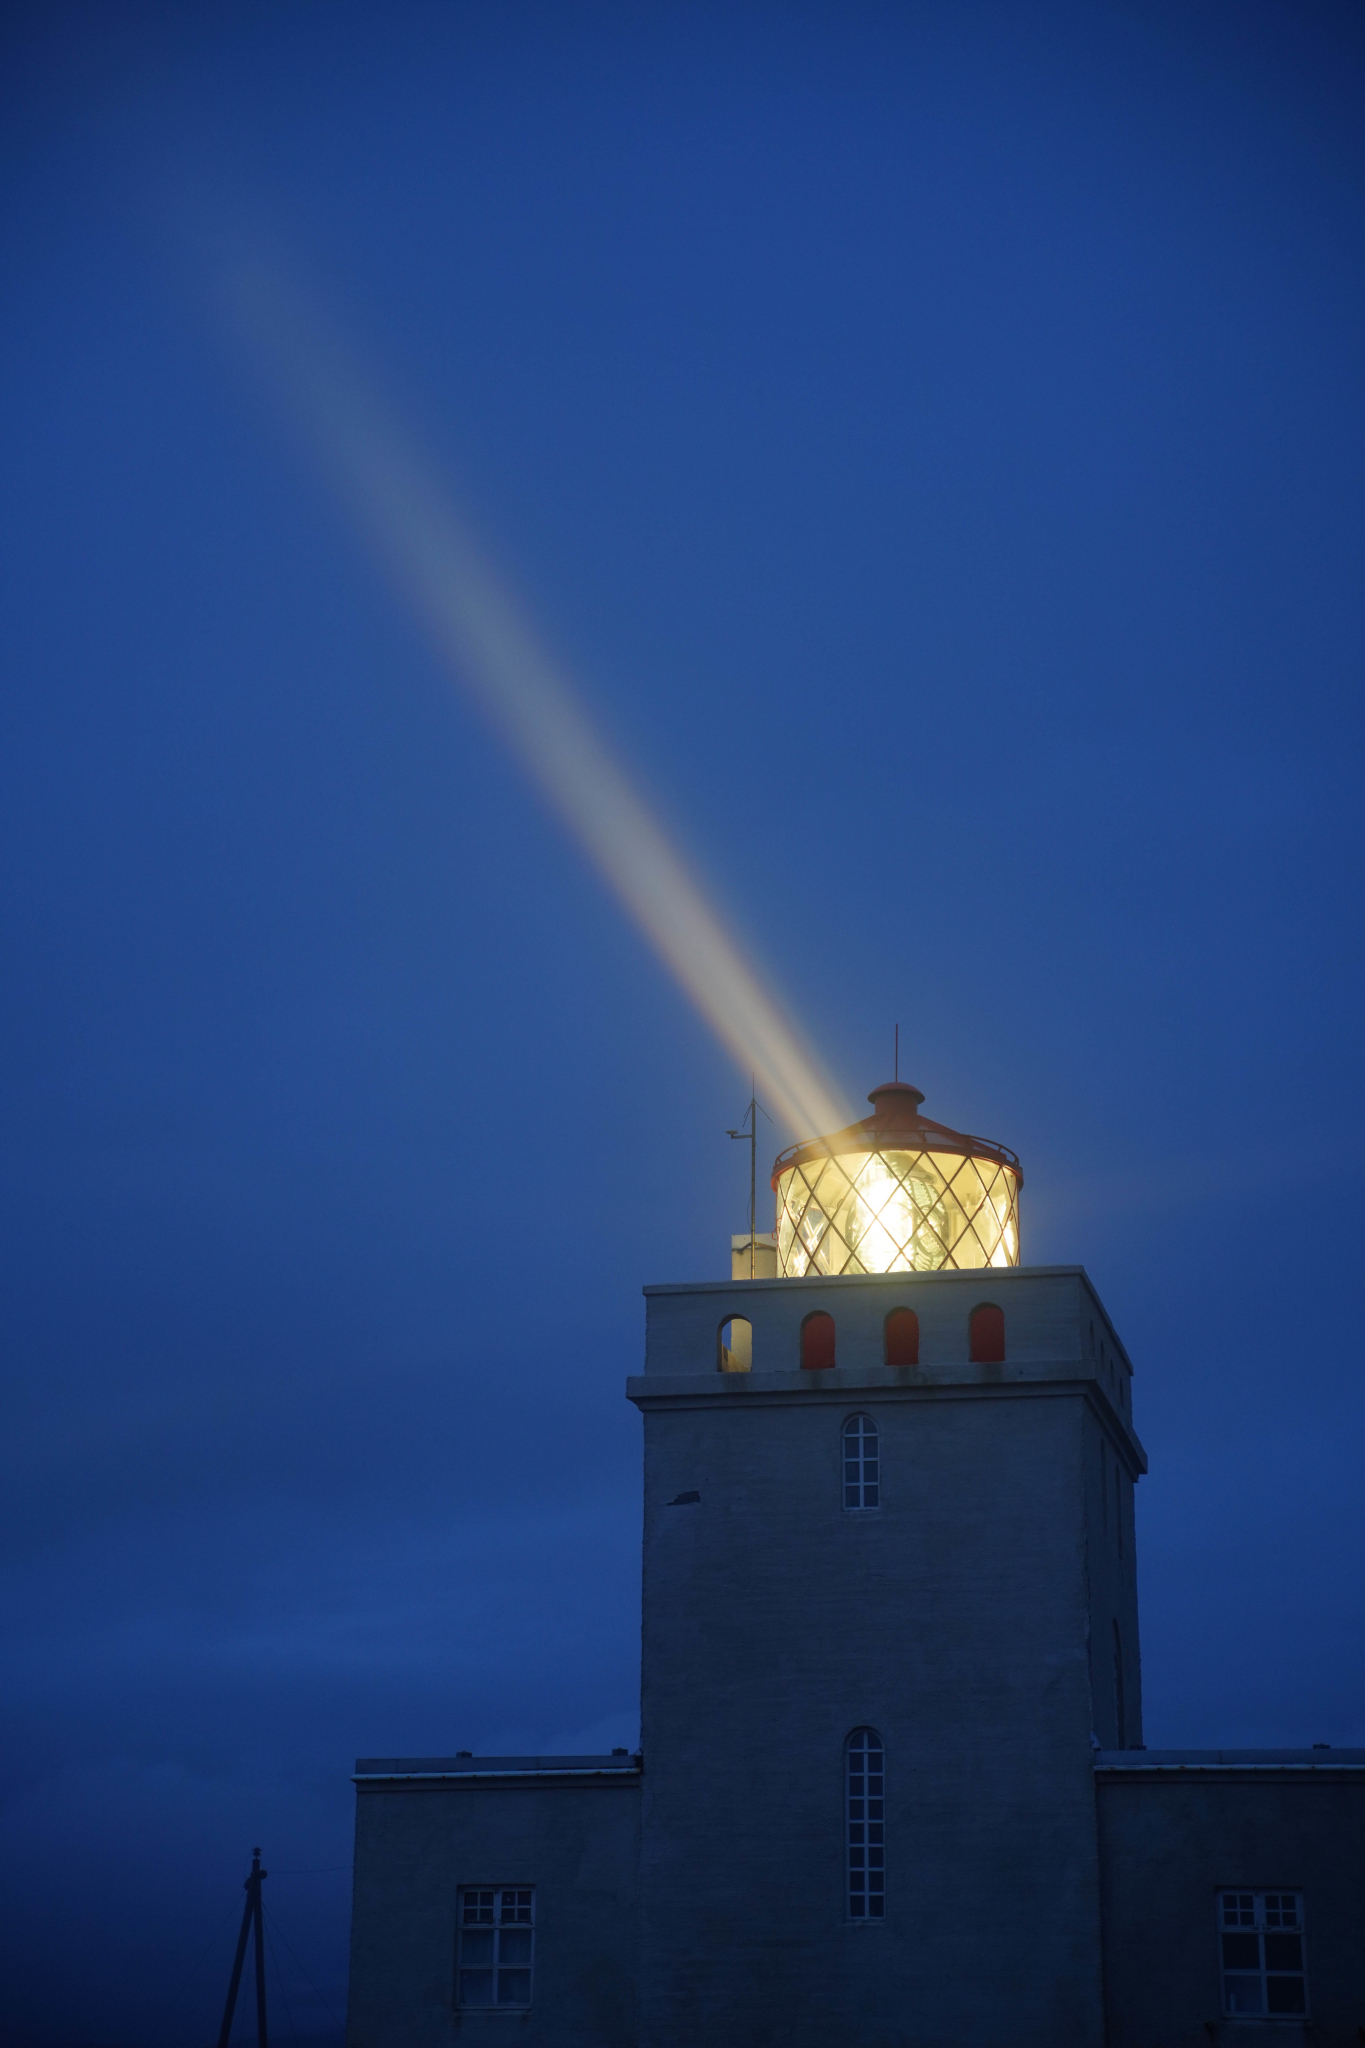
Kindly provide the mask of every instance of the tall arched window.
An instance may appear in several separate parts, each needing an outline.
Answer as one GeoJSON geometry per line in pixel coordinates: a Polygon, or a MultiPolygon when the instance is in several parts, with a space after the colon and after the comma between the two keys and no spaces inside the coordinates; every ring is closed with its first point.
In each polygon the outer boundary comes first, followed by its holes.
{"type": "Polygon", "coordinates": [[[917,1314],[908,1308],[895,1308],[886,1316],[884,1328],[884,1356],[887,1367],[902,1367],[917,1366],[919,1362],[919,1327],[917,1314]]]}
{"type": "Polygon", "coordinates": [[[1123,1749],[1127,1747],[1122,1646],[1118,1623],[1115,1619],[1113,1626],[1114,1690],[1117,1747],[1123,1749]]]}
{"type": "Polygon", "coordinates": [[[859,1511],[878,1508],[880,1504],[879,1432],[871,1416],[861,1414],[847,1418],[843,1431],[844,1507],[859,1511]]]}
{"type": "Polygon", "coordinates": [[[852,1731],[846,1745],[847,1910],[851,1920],[883,1919],[885,1904],[884,1821],[884,1754],[882,1740],[875,1730],[865,1727],[852,1731]]]}
{"type": "Polygon", "coordinates": [[[997,1363],[1005,1360],[1005,1327],[1003,1310],[997,1305],[987,1303],[979,1305],[972,1311],[969,1324],[970,1358],[973,1362],[997,1363]]]}
{"type": "Polygon", "coordinates": [[[833,1368],[836,1362],[835,1349],[835,1323],[831,1316],[823,1312],[815,1312],[805,1317],[801,1329],[801,1366],[803,1370],[820,1370],[833,1368]]]}

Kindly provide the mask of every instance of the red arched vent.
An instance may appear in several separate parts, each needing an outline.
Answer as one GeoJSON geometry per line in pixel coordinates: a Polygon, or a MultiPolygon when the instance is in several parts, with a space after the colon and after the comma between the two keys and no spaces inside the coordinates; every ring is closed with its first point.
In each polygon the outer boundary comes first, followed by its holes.
{"type": "Polygon", "coordinates": [[[885,1364],[890,1367],[906,1367],[917,1366],[919,1362],[919,1326],[917,1314],[912,1310],[904,1308],[892,1309],[886,1318],[884,1329],[885,1347],[885,1364]]]}
{"type": "Polygon", "coordinates": [[[803,1321],[801,1333],[801,1365],[803,1370],[819,1370],[833,1368],[836,1362],[835,1349],[835,1323],[831,1316],[821,1311],[810,1315],[803,1321]]]}
{"type": "Polygon", "coordinates": [[[970,1357],[973,1362],[997,1363],[1005,1361],[1005,1327],[1003,1310],[994,1304],[982,1304],[974,1309],[970,1318],[970,1357]]]}

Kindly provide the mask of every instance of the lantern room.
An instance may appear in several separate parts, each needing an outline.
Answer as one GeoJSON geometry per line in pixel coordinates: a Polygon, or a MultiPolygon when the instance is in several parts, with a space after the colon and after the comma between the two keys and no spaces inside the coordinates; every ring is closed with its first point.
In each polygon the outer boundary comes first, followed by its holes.
{"type": "Polygon", "coordinates": [[[922,1091],[895,1080],[870,1091],[873,1115],[835,1134],[786,1149],[775,1162],[772,1183],[776,1199],[777,1275],[786,1277],[1012,1267],[1019,1264],[1019,1197],[1023,1176],[1017,1156],[1006,1147],[950,1129],[921,1115],[922,1091]]]}

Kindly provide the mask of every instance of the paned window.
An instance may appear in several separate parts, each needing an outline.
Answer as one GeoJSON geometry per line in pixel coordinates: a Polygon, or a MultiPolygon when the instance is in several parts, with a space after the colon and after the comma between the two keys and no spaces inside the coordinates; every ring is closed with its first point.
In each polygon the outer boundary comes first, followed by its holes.
{"type": "Polygon", "coordinates": [[[1302,1897],[1294,1892],[1225,1891],[1219,1895],[1219,1931],[1224,2013],[1229,2015],[1292,2016],[1307,2013],[1302,1897]]]}
{"type": "Polygon", "coordinates": [[[846,1509],[861,1511],[878,1508],[880,1504],[879,1432],[870,1415],[855,1415],[846,1420],[843,1431],[844,1505],[846,1509]]]}
{"type": "Polygon", "coordinates": [[[859,1728],[851,1734],[846,1745],[847,1821],[847,1890],[849,1919],[862,1921],[884,1918],[885,1906],[884,1821],[884,1753],[881,1738],[873,1728],[859,1728]]]}
{"type": "Polygon", "coordinates": [[[524,2008],[531,2004],[534,1927],[534,1894],[532,1888],[489,1888],[463,1888],[460,1893],[458,2001],[461,2008],[524,2008]]]}

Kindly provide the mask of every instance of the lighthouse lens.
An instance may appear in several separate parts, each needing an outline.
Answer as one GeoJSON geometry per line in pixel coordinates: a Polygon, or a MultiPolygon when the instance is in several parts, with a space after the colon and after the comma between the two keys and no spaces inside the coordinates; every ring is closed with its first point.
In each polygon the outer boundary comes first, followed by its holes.
{"type": "Polygon", "coordinates": [[[777,1194],[778,1271],[783,1275],[905,1272],[1014,1266],[1019,1259],[1017,1181],[1007,1167],[989,1158],[923,1151],[880,1150],[816,1156],[791,1166],[779,1179],[777,1194]]]}

